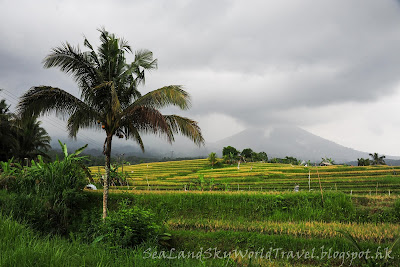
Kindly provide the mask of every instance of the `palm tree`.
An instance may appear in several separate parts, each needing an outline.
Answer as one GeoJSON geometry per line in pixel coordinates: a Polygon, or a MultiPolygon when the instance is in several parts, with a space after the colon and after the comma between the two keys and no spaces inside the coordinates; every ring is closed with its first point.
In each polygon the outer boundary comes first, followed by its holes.
{"type": "Polygon", "coordinates": [[[103,148],[105,159],[106,176],[104,180],[103,199],[103,220],[107,217],[108,188],[109,184],[111,147],[113,136],[134,140],[144,152],[144,145],[140,133],[152,133],[166,138],[171,144],[174,140],[174,134],[179,133],[190,138],[197,145],[205,144],[198,123],[188,118],[175,115],[164,115],[158,110],[172,105],[184,110],[190,108],[190,98],[187,92],[177,85],[166,86],[143,95],[138,90],[138,86],[145,83],[145,70],[151,70],[157,68],[157,60],[153,60],[153,53],[147,50],[135,51],[133,63],[126,63],[125,53],[132,53],[131,47],[125,40],[117,38],[104,29],[100,29],[100,45],[96,52],[85,37],[84,45],[89,51],[82,52],[78,47],[74,47],[67,43],[53,49],[51,53],[44,59],[44,68],[57,67],[62,71],[73,76],[80,89],[80,99],[61,89],[49,86],[43,86],[33,87],[22,96],[18,106],[19,112],[23,114],[42,115],[55,111],[56,114],[68,117],[67,127],[70,136],[76,138],[77,132],[82,128],[103,129],[106,136],[103,148]]]}
{"type": "Polygon", "coordinates": [[[51,148],[50,143],[51,139],[46,130],[40,126],[41,122],[37,121],[37,117],[32,117],[24,118],[16,117],[14,121],[16,128],[16,135],[17,141],[16,146],[13,150],[13,156],[21,162],[25,159],[36,159],[39,155],[48,160],[51,158],[45,153],[51,148]]]}
{"type": "Polygon", "coordinates": [[[372,161],[371,164],[374,165],[384,165],[386,164],[384,158],[385,158],[384,154],[383,156],[379,156],[379,154],[377,153],[371,153],[368,155],[372,157],[372,161]]]}
{"type": "Polygon", "coordinates": [[[208,156],[208,158],[207,158],[210,163],[212,166],[213,167],[217,162],[217,156],[215,152],[211,152],[208,156]]]}
{"type": "Polygon", "coordinates": [[[10,106],[6,104],[6,102],[3,98],[0,102],[0,161],[6,161],[12,157],[12,151],[15,147],[17,143],[15,136],[15,128],[12,122],[14,115],[8,111],[10,106]]]}
{"type": "Polygon", "coordinates": [[[21,162],[26,158],[31,159],[36,159],[39,154],[45,158],[49,158],[46,153],[50,148],[50,141],[51,139],[44,128],[40,127],[40,122],[38,122],[36,117],[30,117],[22,118],[8,111],[10,110],[4,99],[0,101],[0,161],[5,161],[11,158],[15,158],[21,162]]]}

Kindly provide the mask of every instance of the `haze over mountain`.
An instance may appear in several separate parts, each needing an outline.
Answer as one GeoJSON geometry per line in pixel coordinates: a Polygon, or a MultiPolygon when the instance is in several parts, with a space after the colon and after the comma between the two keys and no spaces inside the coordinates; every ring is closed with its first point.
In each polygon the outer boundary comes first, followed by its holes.
{"type": "Polygon", "coordinates": [[[368,152],[363,152],[348,148],[313,134],[298,127],[290,126],[284,127],[275,127],[267,129],[258,129],[254,128],[245,130],[237,134],[219,141],[212,145],[216,149],[220,149],[226,146],[230,145],[240,150],[248,147],[257,152],[263,151],[267,153],[269,158],[278,157],[292,156],[303,160],[320,161],[322,157],[332,158],[337,162],[345,162],[357,160],[357,158],[369,158],[368,152]]]}
{"type": "MultiPolygon", "coordinates": [[[[216,152],[219,157],[221,157],[223,147],[232,146],[240,150],[246,148],[250,148],[257,152],[263,151],[267,153],[269,158],[278,157],[292,156],[303,160],[320,161],[322,157],[332,158],[338,163],[357,161],[357,158],[369,158],[369,153],[380,151],[361,152],[351,148],[346,147],[318,136],[298,127],[292,126],[279,126],[266,129],[252,128],[247,129],[234,135],[212,143],[208,143],[203,147],[197,147],[188,139],[181,137],[176,137],[176,142],[171,145],[164,140],[153,136],[143,136],[146,152],[142,153],[138,146],[131,141],[116,140],[113,144],[113,155],[124,153],[127,155],[132,155],[140,157],[171,158],[198,157],[205,157],[211,152],[216,152]]],[[[88,146],[87,153],[95,155],[101,155],[101,147],[88,146]]],[[[85,143],[78,140],[77,142],[66,141],[70,149],[76,149],[85,143]]],[[[52,144],[53,148],[57,149],[58,145],[53,140],[52,144]]],[[[399,159],[400,157],[390,156],[386,158],[399,159]]]]}

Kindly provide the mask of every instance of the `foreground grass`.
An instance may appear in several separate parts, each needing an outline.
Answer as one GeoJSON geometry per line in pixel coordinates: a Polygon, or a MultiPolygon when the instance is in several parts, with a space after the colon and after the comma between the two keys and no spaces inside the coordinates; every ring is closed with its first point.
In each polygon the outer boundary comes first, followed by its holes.
{"type": "MultiPolygon", "coordinates": [[[[131,191],[110,194],[110,209],[115,209],[121,199],[130,199],[131,203],[153,211],[164,220],[173,238],[171,244],[175,251],[172,255],[179,255],[180,251],[198,253],[208,250],[212,253],[207,260],[195,258],[165,259],[170,253],[168,248],[160,248],[153,243],[140,246],[135,249],[111,249],[103,246],[100,242],[95,245],[88,245],[73,239],[69,241],[56,237],[42,237],[31,230],[7,217],[0,215],[0,266],[290,266],[294,265],[333,266],[348,265],[361,266],[362,262],[358,259],[321,258],[322,251],[357,252],[351,243],[336,231],[343,230],[353,235],[364,250],[370,249],[374,253],[378,250],[390,246],[394,239],[400,235],[400,230],[397,222],[399,217],[394,206],[398,202],[398,198],[373,196],[357,197],[332,192],[325,194],[323,203],[319,193],[274,193],[270,194],[257,192],[178,192],[131,191]],[[286,251],[315,253],[319,258],[295,258],[279,255],[261,259],[250,258],[245,255],[234,255],[236,250],[240,250],[244,253],[248,252],[267,251],[272,248],[286,251]],[[214,251],[228,254],[227,258],[219,259],[221,254],[215,256],[214,251]],[[154,259],[149,255],[156,253],[154,259]]],[[[101,206],[102,196],[101,192],[87,192],[88,201],[91,205],[90,211],[101,206]]],[[[397,250],[396,258],[391,260],[388,266],[396,266],[400,263],[397,250]]],[[[6,205],[7,192],[3,192],[3,204],[6,205]]],[[[378,266],[386,263],[379,259],[378,266]]]]}
{"type": "MultiPolygon", "coordinates": [[[[361,262],[357,259],[328,258],[328,253],[322,259],[322,251],[346,251],[355,252],[354,248],[347,242],[341,238],[321,239],[310,239],[298,238],[287,235],[268,235],[251,232],[235,231],[223,231],[213,232],[180,230],[172,232],[175,237],[175,252],[170,254],[171,249],[162,249],[153,245],[143,245],[133,250],[121,249],[112,250],[98,245],[93,246],[75,241],[71,242],[57,237],[41,237],[31,230],[7,217],[0,215],[0,262],[0,266],[294,266],[316,266],[338,266],[343,263],[347,265],[360,266],[361,262]],[[315,257],[307,260],[304,255],[297,259],[280,253],[282,251],[291,251],[303,253],[307,251],[315,257]],[[191,258],[169,259],[164,256],[177,257],[182,250],[188,258],[189,253],[203,252],[203,258],[191,258]],[[249,251],[251,253],[263,251],[264,258],[250,257],[249,251]],[[270,249],[279,249],[278,254],[273,253],[267,256],[270,249]],[[223,260],[224,252],[228,256],[223,260]],[[154,258],[152,253],[156,253],[154,258]]],[[[374,252],[378,245],[362,243],[363,248],[371,248],[374,252]]],[[[399,262],[395,260],[389,264],[395,264],[390,266],[395,266],[399,262]]]]}
{"type": "Polygon", "coordinates": [[[71,242],[58,237],[42,237],[25,226],[14,221],[10,217],[6,217],[0,214],[0,266],[103,266],[231,266],[231,260],[217,260],[202,262],[196,259],[171,259],[153,258],[144,252],[150,248],[154,251],[158,249],[153,245],[149,244],[138,247],[134,250],[122,249],[113,250],[100,246],[93,246],[75,241],[71,242]]]}
{"type": "Polygon", "coordinates": [[[246,260],[252,262],[258,266],[270,266],[267,264],[285,264],[290,263],[292,267],[304,264],[315,266],[399,266],[400,262],[399,251],[397,250],[389,255],[393,258],[385,257],[384,250],[390,247],[391,243],[385,243],[379,244],[371,242],[359,242],[363,254],[359,253],[357,249],[344,237],[322,238],[310,238],[296,237],[285,234],[271,235],[254,232],[240,231],[220,231],[210,232],[199,230],[177,230],[172,232],[176,237],[176,245],[178,248],[183,245],[186,249],[197,251],[206,248],[215,248],[216,251],[221,251],[221,255],[224,253],[234,253],[240,251],[244,255],[235,261],[246,260]],[[370,251],[369,256],[374,258],[373,260],[376,265],[362,265],[364,261],[366,251],[370,251]],[[264,252],[264,257],[258,261],[254,262],[255,258],[250,258],[250,253],[264,252]],[[270,251],[269,255],[266,253],[270,251]]]}
{"type": "MultiPolygon", "coordinates": [[[[164,218],[168,227],[174,238],[174,248],[185,250],[198,251],[202,249],[211,248],[228,253],[236,250],[265,251],[271,248],[302,253],[303,249],[311,253],[313,249],[321,254],[325,250],[354,253],[356,249],[338,230],[345,231],[351,234],[359,243],[364,250],[368,249],[374,252],[388,247],[400,236],[399,215],[394,205],[398,202],[398,197],[378,196],[352,196],[337,192],[325,192],[323,202],[320,193],[292,192],[283,193],[239,192],[212,192],[142,191],[115,192],[110,194],[111,207],[120,199],[130,199],[132,203],[153,210],[160,218],[164,218]]],[[[296,259],[279,257],[271,259],[274,264],[308,264],[320,266],[340,266],[344,261],[346,265],[361,266],[361,260],[319,258],[307,259],[296,259]]],[[[269,266],[269,260],[246,261],[246,257],[241,257],[243,265],[251,263],[257,266],[269,266]]],[[[94,202],[100,204],[101,192],[90,192],[94,202]]],[[[399,264],[398,251],[395,259],[390,259],[389,266],[395,266],[399,264]]],[[[378,266],[385,264],[384,260],[377,260],[378,266]]]]}

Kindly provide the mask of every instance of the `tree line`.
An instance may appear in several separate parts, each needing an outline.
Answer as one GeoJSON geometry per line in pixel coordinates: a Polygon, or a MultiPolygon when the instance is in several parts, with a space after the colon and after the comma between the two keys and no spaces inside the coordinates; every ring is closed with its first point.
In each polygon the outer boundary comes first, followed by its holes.
{"type": "Polygon", "coordinates": [[[385,161],[385,157],[384,155],[380,156],[379,155],[378,153],[371,153],[368,155],[372,158],[371,159],[367,158],[366,159],[362,158],[358,158],[358,166],[362,166],[377,165],[386,165],[385,161]]]}

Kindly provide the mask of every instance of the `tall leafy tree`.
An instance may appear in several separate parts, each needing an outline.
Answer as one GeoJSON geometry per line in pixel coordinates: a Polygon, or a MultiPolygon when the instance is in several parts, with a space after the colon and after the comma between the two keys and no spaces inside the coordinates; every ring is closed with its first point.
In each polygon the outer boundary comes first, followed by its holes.
{"type": "Polygon", "coordinates": [[[251,159],[252,157],[253,150],[250,148],[246,148],[241,152],[241,156],[246,160],[251,159]]]}
{"type": "Polygon", "coordinates": [[[222,151],[222,155],[224,156],[228,156],[232,153],[235,157],[236,156],[239,154],[239,151],[235,148],[231,146],[226,146],[228,147],[224,147],[222,151]]]}
{"type": "Polygon", "coordinates": [[[9,111],[9,108],[4,99],[0,101],[0,161],[6,161],[12,158],[21,162],[26,158],[30,160],[33,159],[37,159],[38,154],[45,158],[49,158],[46,153],[50,148],[50,143],[51,139],[48,135],[45,129],[41,127],[39,122],[36,117],[28,116],[23,118],[14,114],[9,111]]]}
{"type": "Polygon", "coordinates": [[[16,117],[14,121],[17,141],[15,147],[13,150],[13,156],[21,162],[25,159],[31,160],[33,159],[37,159],[39,155],[46,159],[50,159],[47,153],[51,147],[50,144],[51,139],[47,132],[44,128],[40,126],[41,122],[35,117],[30,116],[25,118],[16,117]]]}
{"type": "Polygon", "coordinates": [[[268,157],[266,152],[259,152],[257,156],[258,160],[260,160],[264,162],[267,162],[268,161],[268,157]]]}
{"type": "Polygon", "coordinates": [[[153,53],[147,50],[140,50],[133,52],[128,43],[123,39],[109,33],[104,29],[100,29],[100,45],[96,51],[85,37],[84,45],[88,50],[83,52],[77,47],[73,47],[67,42],[59,47],[54,48],[50,54],[44,59],[44,68],[50,68],[55,67],[72,76],[80,87],[80,99],[64,90],[49,86],[39,86],[31,88],[21,98],[18,108],[22,114],[43,115],[53,112],[57,114],[68,118],[67,127],[70,136],[76,138],[78,131],[82,128],[102,129],[105,134],[104,148],[106,176],[104,180],[103,199],[103,218],[107,217],[108,190],[110,171],[110,159],[113,137],[125,138],[134,140],[144,152],[144,145],[140,133],[152,133],[164,137],[170,142],[174,142],[174,134],[179,133],[190,138],[193,142],[199,145],[203,144],[204,140],[199,127],[196,122],[188,118],[176,115],[163,115],[159,110],[168,106],[176,106],[182,110],[190,108],[190,95],[178,85],[166,86],[142,95],[137,88],[145,83],[145,71],[155,69],[157,65],[157,60],[153,59],[153,53]],[[132,63],[127,63],[125,55],[134,52],[134,59],[132,63]]]}
{"type": "Polygon", "coordinates": [[[14,115],[10,112],[9,107],[10,107],[3,98],[0,102],[0,161],[6,161],[12,157],[13,150],[17,144],[17,140],[15,136],[16,129],[15,128],[13,122],[14,115]]]}
{"type": "Polygon", "coordinates": [[[377,153],[370,153],[369,155],[372,159],[372,160],[371,164],[374,165],[384,165],[386,164],[384,158],[385,158],[384,154],[383,156],[379,156],[379,154],[377,153]]]}

